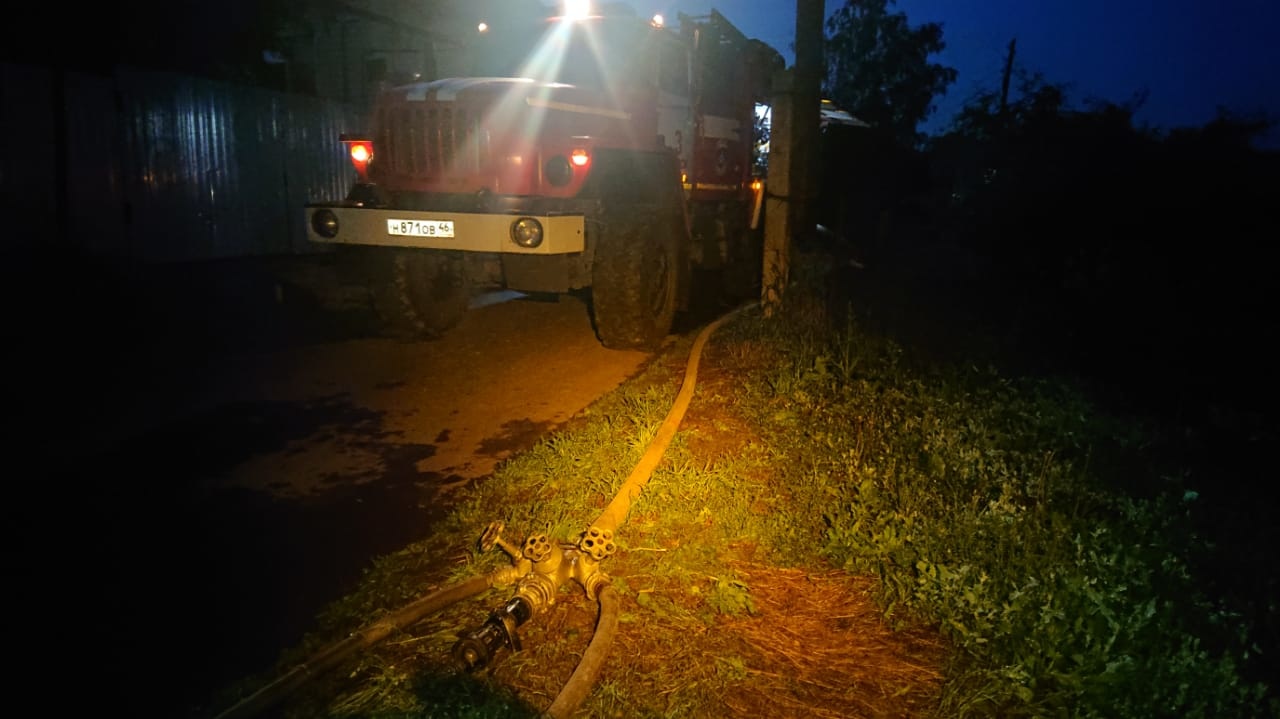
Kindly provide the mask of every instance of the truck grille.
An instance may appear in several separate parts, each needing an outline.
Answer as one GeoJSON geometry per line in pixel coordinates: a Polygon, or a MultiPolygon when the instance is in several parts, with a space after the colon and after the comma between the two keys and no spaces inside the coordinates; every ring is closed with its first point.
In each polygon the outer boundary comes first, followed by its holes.
{"type": "Polygon", "coordinates": [[[420,106],[383,108],[377,116],[378,133],[374,140],[379,162],[392,173],[418,176],[477,173],[487,158],[488,148],[487,139],[479,126],[479,116],[451,107],[418,102],[420,106]]]}

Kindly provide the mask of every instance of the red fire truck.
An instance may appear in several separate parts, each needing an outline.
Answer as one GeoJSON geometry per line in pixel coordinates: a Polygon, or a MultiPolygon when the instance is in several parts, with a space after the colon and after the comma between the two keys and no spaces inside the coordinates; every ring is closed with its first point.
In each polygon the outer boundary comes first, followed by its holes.
{"type": "Polygon", "coordinates": [[[756,105],[767,100],[772,73],[784,64],[776,50],[744,35],[717,11],[703,17],[680,16],[674,26],[617,4],[588,11],[508,11],[477,24],[468,75],[395,86],[378,94],[367,134],[342,136],[358,178],[344,200],[309,204],[305,211],[310,240],[334,245],[369,283],[374,307],[398,332],[425,338],[446,331],[462,317],[474,290],[491,287],[534,293],[586,291],[599,340],[608,348],[653,349],[670,332],[676,312],[688,305],[692,282],[714,277],[745,299],[758,288],[761,254],[758,226],[761,185],[752,174],[756,105]]]}

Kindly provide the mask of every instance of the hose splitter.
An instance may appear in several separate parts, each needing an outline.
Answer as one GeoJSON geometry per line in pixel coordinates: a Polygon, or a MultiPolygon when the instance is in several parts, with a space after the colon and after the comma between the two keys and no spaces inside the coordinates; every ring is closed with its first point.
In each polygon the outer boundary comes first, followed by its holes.
{"type": "Polygon", "coordinates": [[[496,584],[516,584],[515,596],[493,611],[481,626],[463,635],[452,648],[452,654],[458,669],[471,672],[486,666],[504,646],[514,652],[522,649],[517,629],[531,618],[553,605],[559,588],[570,578],[581,585],[589,599],[595,600],[600,589],[609,583],[609,577],[598,568],[601,562],[616,551],[612,531],[592,526],[582,533],[575,544],[554,545],[545,534],[530,535],[519,548],[501,538],[503,523],[496,521],[489,524],[478,542],[482,552],[498,546],[512,558],[512,566],[496,573],[496,584]]]}

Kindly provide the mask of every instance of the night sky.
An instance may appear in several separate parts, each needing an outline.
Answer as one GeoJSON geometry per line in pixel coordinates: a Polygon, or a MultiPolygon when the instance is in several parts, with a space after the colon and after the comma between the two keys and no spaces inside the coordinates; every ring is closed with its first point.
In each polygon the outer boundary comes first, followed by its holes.
{"type": "MultiPolygon", "coordinates": [[[[1280,0],[926,0],[896,0],[890,9],[905,13],[913,27],[928,22],[941,22],[946,50],[932,59],[958,70],[958,79],[937,102],[937,112],[919,129],[932,135],[944,129],[965,101],[979,91],[998,89],[1009,40],[1017,38],[1016,64],[1021,70],[1041,73],[1048,82],[1066,84],[1071,105],[1085,110],[1084,103],[1093,98],[1123,104],[1144,92],[1148,97],[1135,115],[1135,124],[1161,130],[1199,126],[1214,119],[1219,106],[1245,117],[1262,111],[1280,118],[1280,0]]],[[[674,20],[678,13],[704,15],[715,7],[747,35],[767,42],[792,62],[796,0],[624,0],[642,15],[660,12],[674,20]]],[[[229,0],[212,10],[206,3],[142,0],[133,6],[150,5],[204,27],[231,15],[248,16],[271,4],[271,0],[229,0]]],[[[110,33],[58,51],[63,60],[89,52],[86,42],[110,45],[123,39],[110,33]]],[[[60,12],[53,6],[27,6],[18,11],[28,25],[42,26],[39,14],[60,12]]],[[[12,38],[0,56],[14,54],[13,42],[48,47],[44,34],[26,33],[12,38]]],[[[89,9],[102,17],[87,19],[86,24],[101,24],[119,13],[111,8],[89,9]]],[[[133,46],[157,43],[147,32],[130,34],[126,41],[133,46]]],[[[844,0],[824,0],[828,15],[844,5],[844,0]]],[[[1280,148],[1280,130],[1274,130],[1265,145],[1280,148]]],[[[243,17],[241,24],[255,25],[251,17],[243,17]]]]}
{"type": "MultiPolygon", "coordinates": [[[[899,0],[890,8],[905,13],[912,27],[928,22],[941,22],[947,49],[934,60],[958,70],[958,80],[937,103],[938,111],[921,130],[932,133],[943,128],[967,98],[978,91],[998,88],[1009,40],[1017,37],[1016,65],[1026,71],[1042,73],[1048,82],[1067,84],[1070,102],[1077,107],[1092,97],[1123,104],[1142,90],[1149,95],[1135,117],[1135,123],[1159,129],[1201,125],[1213,119],[1219,106],[1242,115],[1264,110],[1271,116],[1280,116],[1280,43],[1275,36],[1280,24],[1280,3],[1275,0],[943,0],[899,0]]],[[[795,0],[659,0],[653,4],[673,18],[677,12],[695,15],[717,9],[749,36],[764,40],[793,62],[795,0]]],[[[828,14],[843,6],[845,0],[825,0],[828,14]]],[[[1280,146],[1278,131],[1269,144],[1280,146]]]]}

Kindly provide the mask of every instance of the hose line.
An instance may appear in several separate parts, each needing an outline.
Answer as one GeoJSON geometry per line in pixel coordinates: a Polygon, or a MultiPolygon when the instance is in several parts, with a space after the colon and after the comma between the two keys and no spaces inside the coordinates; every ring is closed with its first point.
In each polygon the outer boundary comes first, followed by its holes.
{"type": "Polygon", "coordinates": [[[682,385],[672,406],[645,453],[621,486],[610,503],[592,525],[602,530],[614,531],[624,522],[632,503],[641,493],[675,435],[692,398],[703,347],[712,333],[732,316],[758,303],[751,302],[728,312],[705,327],[696,338],[691,350],[682,385]]]}
{"type": "Polygon", "coordinates": [[[464,599],[480,594],[493,586],[493,575],[478,575],[438,590],[411,602],[387,617],[365,626],[345,638],[319,650],[305,662],[298,665],[217,716],[216,719],[242,719],[255,716],[273,706],[305,683],[334,667],[356,651],[376,644],[394,632],[410,625],[426,616],[464,599]]]}
{"type": "MultiPolygon", "coordinates": [[[[671,408],[642,457],[593,526],[599,529],[613,531],[624,522],[633,501],[639,496],[672,440],[691,402],[703,348],[712,333],[731,317],[756,303],[752,302],[734,309],[706,326],[695,339],[680,390],[671,408]]],[[[597,592],[599,610],[597,624],[589,644],[574,672],[544,715],[548,719],[568,719],[589,694],[602,670],[616,632],[619,607],[618,598],[612,587],[605,583],[597,592]]]]}
{"type": "Polygon", "coordinates": [[[545,714],[550,719],[567,719],[582,702],[592,689],[603,667],[615,635],[618,621],[619,601],[615,591],[606,584],[600,590],[598,596],[599,612],[596,626],[590,642],[577,667],[545,714]]]}

